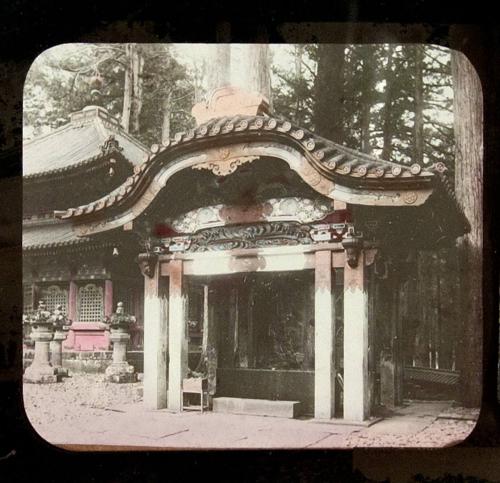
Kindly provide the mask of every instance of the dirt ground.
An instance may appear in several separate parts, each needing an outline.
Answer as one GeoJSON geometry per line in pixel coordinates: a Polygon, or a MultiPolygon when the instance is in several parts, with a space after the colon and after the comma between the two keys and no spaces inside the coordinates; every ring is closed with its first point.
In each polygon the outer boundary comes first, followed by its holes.
{"type": "Polygon", "coordinates": [[[319,421],[311,419],[289,419],[269,417],[193,412],[172,413],[167,410],[149,411],[143,408],[141,393],[142,383],[118,384],[103,382],[103,375],[76,374],[60,383],[52,384],[24,384],[24,403],[29,420],[37,432],[46,440],[57,445],[114,445],[163,448],[342,448],[365,447],[438,447],[454,445],[465,439],[474,427],[478,411],[456,407],[452,402],[420,401],[408,401],[390,416],[368,427],[340,424],[333,421],[319,421]]]}

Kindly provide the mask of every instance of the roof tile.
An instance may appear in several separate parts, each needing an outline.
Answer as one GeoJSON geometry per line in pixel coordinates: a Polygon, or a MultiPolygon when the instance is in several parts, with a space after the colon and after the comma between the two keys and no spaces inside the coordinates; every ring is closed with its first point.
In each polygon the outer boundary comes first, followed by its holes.
{"type": "Polygon", "coordinates": [[[24,143],[23,150],[23,176],[35,176],[75,166],[84,161],[103,155],[103,147],[112,135],[122,150],[122,154],[134,165],[138,165],[149,152],[147,148],[124,131],[113,118],[102,109],[94,112],[87,107],[82,112],[87,108],[87,115],[83,118],[72,116],[72,121],[66,125],[48,134],[24,143]]]}

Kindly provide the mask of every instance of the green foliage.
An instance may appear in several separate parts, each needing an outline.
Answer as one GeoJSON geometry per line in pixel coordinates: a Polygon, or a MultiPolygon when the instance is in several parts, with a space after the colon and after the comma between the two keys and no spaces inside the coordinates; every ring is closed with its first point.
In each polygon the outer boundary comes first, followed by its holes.
{"type": "Polygon", "coordinates": [[[167,44],[152,44],[142,49],[144,59],[143,86],[144,94],[140,120],[141,129],[139,138],[147,145],[160,142],[164,111],[164,101],[170,95],[170,101],[167,108],[170,113],[171,133],[181,132],[195,125],[190,113],[191,109],[194,104],[194,92],[193,81],[188,75],[186,68],[179,63],[174,57],[171,46],[167,44]]]}
{"type": "Polygon", "coordinates": [[[314,103],[314,82],[316,75],[314,61],[314,56],[317,49],[317,45],[310,45],[306,46],[297,46],[286,49],[289,55],[294,58],[294,69],[287,69],[273,64],[272,69],[274,80],[272,93],[273,97],[273,106],[277,116],[290,120],[299,125],[309,129],[313,127],[312,122],[314,103]]]}
{"type": "MultiPolygon", "coordinates": [[[[450,61],[449,51],[438,46],[377,44],[369,45],[344,45],[342,64],[337,66],[339,50],[321,48],[316,44],[305,45],[275,46],[275,63],[271,66],[273,75],[273,105],[275,114],[328,137],[328,126],[339,121],[341,125],[332,130],[340,138],[335,140],[355,149],[403,163],[412,163],[415,159],[425,164],[443,161],[452,171],[454,150],[450,61]],[[327,88],[333,84],[337,93],[327,88]]],[[[50,49],[37,58],[31,68],[25,83],[24,110],[25,137],[33,137],[68,122],[70,113],[91,104],[101,105],[120,121],[122,117],[125,70],[127,63],[125,44],[67,44],[50,49]]],[[[193,127],[194,122],[190,114],[191,108],[200,96],[200,86],[206,73],[189,70],[176,57],[176,52],[171,44],[145,44],[138,47],[145,64],[142,71],[142,100],[137,137],[147,145],[161,142],[163,127],[172,134],[193,127]],[[165,115],[171,121],[165,124],[165,115]]]]}
{"type": "MultiPolygon", "coordinates": [[[[125,71],[127,64],[125,44],[68,44],[52,48],[38,57],[32,65],[25,82],[24,101],[24,128],[26,137],[33,137],[65,124],[69,121],[69,114],[91,104],[104,106],[112,116],[121,121],[123,105],[125,71]]],[[[143,88],[142,107],[140,115],[140,129],[137,137],[147,145],[160,142],[163,116],[163,100],[168,92],[172,91],[171,122],[173,132],[184,129],[192,125],[190,110],[193,104],[192,83],[187,74],[186,69],[174,58],[171,46],[164,44],[148,44],[140,47],[140,53],[144,59],[142,75],[143,88]]]]}
{"type": "MultiPolygon", "coordinates": [[[[395,161],[410,164],[420,157],[416,151],[422,142],[422,162],[426,164],[442,161],[453,171],[454,147],[450,54],[447,49],[431,45],[368,44],[364,45],[345,45],[343,64],[321,71],[323,76],[331,76],[332,84],[342,68],[343,81],[337,96],[341,106],[334,114],[342,117],[342,143],[350,147],[395,161]],[[416,139],[416,114],[419,110],[422,114],[422,141],[416,139]],[[417,66],[417,55],[422,56],[422,63],[417,66]]],[[[309,129],[317,129],[313,120],[320,121],[318,115],[330,115],[332,95],[323,88],[314,87],[329,85],[329,78],[318,78],[318,62],[328,63],[330,59],[321,59],[321,55],[328,55],[328,49],[318,49],[318,45],[309,45],[300,50],[302,70],[298,76],[294,61],[300,52],[297,46],[288,47],[290,68],[274,67],[273,101],[277,115],[291,120],[309,129]]]]}

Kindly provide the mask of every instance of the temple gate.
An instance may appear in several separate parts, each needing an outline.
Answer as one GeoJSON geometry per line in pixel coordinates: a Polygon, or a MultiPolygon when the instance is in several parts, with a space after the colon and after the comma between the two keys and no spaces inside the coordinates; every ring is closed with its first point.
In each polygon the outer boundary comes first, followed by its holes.
{"type": "Polygon", "coordinates": [[[411,248],[452,240],[467,227],[462,214],[457,210],[442,164],[424,167],[418,165],[404,166],[360,153],[317,136],[286,121],[270,117],[263,99],[231,88],[218,89],[203,112],[204,123],[161,146],[152,146],[152,152],[123,184],[95,202],[59,212],[57,217],[72,222],[76,234],[87,237],[116,236],[138,240],[142,250],[137,259],[144,277],[144,402],[149,408],[182,410],[182,381],[191,373],[202,372],[209,380],[211,396],[297,400],[318,419],[338,417],[359,422],[370,418],[375,397],[389,394],[396,405],[400,399],[402,368],[401,327],[381,297],[374,296],[383,284],[388,293],[397,285],[395,274],[411,248]],[[387,346],[391,355],[385,361],[392,369],[377,381],[378,355],[387,346]],[[189,341],[199,347],[198,358],[189,362],[189,341]]]}

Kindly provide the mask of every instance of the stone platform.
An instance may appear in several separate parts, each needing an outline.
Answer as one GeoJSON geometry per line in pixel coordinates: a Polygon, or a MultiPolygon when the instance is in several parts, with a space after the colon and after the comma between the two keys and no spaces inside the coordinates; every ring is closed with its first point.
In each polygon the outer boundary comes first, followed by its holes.
{"type": "Polygon", "coordinates": [[[223,413],[247,415],[266,416],[289,418],[295,418],[299,416],[301,412],[301,403],[298,401],[278,401],[259,399],[236,398],[230,397],[217,397],[213,399],[213,411],[219,413],[223,413]]]}

